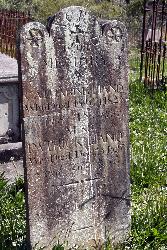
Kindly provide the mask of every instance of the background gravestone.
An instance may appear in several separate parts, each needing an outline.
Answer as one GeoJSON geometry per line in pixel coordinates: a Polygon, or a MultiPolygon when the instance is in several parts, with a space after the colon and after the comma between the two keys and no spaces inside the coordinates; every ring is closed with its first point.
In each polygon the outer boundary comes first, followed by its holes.
{"type": "Polygon", "coordinates": [[[19,116],[18,83],[18,67],[17,62],[16,60],[5,55],[0,53],[0,60],[1,64],[0,69],[0,143],[17,142],[19,139],[20,135],[19,116]]]}
{"type": "Polygon", "coordinates": [[[20,43],[23,99],[23,118],[25,137],[25,170],[27,182],[27,214],[31,245],[47,246],[46,249],[50,249],[59,239],[59,243],[68,242],[68,248],[77,245],[86,247],[104,243],[110,236],[113,242],[121,241],[128,231],[130,222],[129,209],[129,151],[128,118],[127,54],[126,31],[123,25],[116,21],[99,21],[85,9],[81,7],[69,7],[61,11],[48,21],[47,28],[39,23],[30,23],[25,25],[21,33],[20,43]]]}

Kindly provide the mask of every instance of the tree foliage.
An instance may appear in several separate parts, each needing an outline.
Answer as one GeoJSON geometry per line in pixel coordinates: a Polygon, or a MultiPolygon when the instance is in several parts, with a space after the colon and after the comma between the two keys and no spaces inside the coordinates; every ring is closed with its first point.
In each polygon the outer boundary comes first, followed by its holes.
{"type": "Polygon", "coordinates": [[[98,16],[102,18],[113,18],[122,19],[122,18],[125,14],[125,10],[126,4],[117,4],[116,2],[108,0],[100,0],[102,1],[94,0],[87,0],[89,1],[81,0],[29,0],[0,0],[0,8],[13,9],[19,10],[22,11],[30,11],[30,12],[32,16],[35,20],[43,21],[47,19],[47,17],[53,15],[61,9],[72,5],[78,5],[83,6],[92,11],[98,16]]]}

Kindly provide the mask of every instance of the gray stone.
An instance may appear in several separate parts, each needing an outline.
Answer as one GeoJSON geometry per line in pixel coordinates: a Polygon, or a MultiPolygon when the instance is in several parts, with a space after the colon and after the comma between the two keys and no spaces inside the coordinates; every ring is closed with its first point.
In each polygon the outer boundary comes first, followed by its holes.
{"type": "Polygon", "coordinates": [[[18,178],[22,178],[23,180],[24,172],[23,165],[23,161],[22,159],[18,160],[14,161],[16,160],[11,159],[10,161],[6,162],[0,163],[0,175],[3,175],[3,177],[8,183],[9,184],[14,184],[18,178]]]}
{"type": "Polygon", "coordinates": [[[31,246],[45,247],[49,250],[58,242],[67,244],[65,248],[73,248],[77,246],[84,248],[103,244],[109,238],[115,243],[123,240],[129,230],[130,220],[129,209],[130,205],[129,164],[128,104],[127,53],[127,40],[125,27],[119,21],[100,21],[85,9],[81,7],[69,7],[56,14],[48,23],[47,28],[41,24],[36,22],[27,24],[23,28],[20,37],[21,66],[23,101],[23,119],[25,154],[24,164],[26,172],[27,190],[27,213],[28,237],[31,246]]]}
{"type": "Polygon", "coordinates": [[[19,140],[20,135],[19,114],[19,104],[18,83],[18,68],[17,61],[5,55],[1,54],[0,55],[1,64],[0,71],[0,143],[15,142],[19,140]]]}
{"type": "Polygon", "coordinates": [[[6,83],[0,83],[0,143],[5,143],[14,141],[18,141],[20,134],[19,115],[19,105],[18,88],[18,84],[16,83],[8,83],[4,82],[6,83]]]}
{"type": "Polygon", "coordinates": [[[22,155],[23,157],[22,147],[22,143],[20,142],[16,142],[18,143],[11,143],[1,144],[0,147],[0,175],[4,174],[3,175],[3,176],[10,184],[15,182],[19,177],[23,178],[23,162],[22,155]]]}
{"type": "Polygon", "coordinates": [[[5,80],[3,79],[13,79],[13,78],[17,80],[18,76],[18,69],[17,60],[13,58],[11,58],[8,56],[4,54],[1,54],[0,52],[0,60],[1,64],[0,69],[0,82],[3,81],[5,80]]]}
{"type": "Polygon", "coordinates": [[[22,144],[21,142],[16,142],[20,140],[20,132],[19,109],[19,101],[18,78],[18,66],[16,60],[5,55],[0,53],[0,60],[1,64],[0,69],[0,174],[4,173],[4,177],[9,183],[13,183],[19,177],[23,177],[22,144]]]}

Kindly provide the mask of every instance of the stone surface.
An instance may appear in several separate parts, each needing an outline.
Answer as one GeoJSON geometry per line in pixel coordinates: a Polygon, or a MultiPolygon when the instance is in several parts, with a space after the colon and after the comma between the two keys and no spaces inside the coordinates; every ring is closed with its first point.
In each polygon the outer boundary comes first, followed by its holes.
{"type": "Polygon", "coordinates": [[[18,83],[13,82],[15,83],[10,82],[10,83],[5,82],[3,83],[4,82],[0,83],[0,143],[15,142],[19,140],[20,134],[19,114],[19,100],[18,87],[18,83]]]}
{"type": "Polygon", "coordinates": [[[9,183],[13,183],[18,177],[23,177],[22,143],[10,143],[20,140],[20,135],[19,112],[19,105],[18,82],[18,65],[16,60],[5,55],[0,53],[0,63],[1,61],[0,70],[0,174],[4,173],[4,177],[9,183]]]}
{"type": "Polygon", "coordinates": [[[128,123],[127,46],[126,28],[118,21],[99,21],[90,13],[82,7],[69,7],[61,11],[49,20],[47,28],[39,23],[29,23],[23,27],[20,37],[21,67],[22,77],[23,107],[23,117],[25,156],[24,163],[26,172],[27,190],[27,212],[28,236],[31,246],[45,247],[50,250],[57,241],[68,244],[67,248],[78,246],[85,248],[103,244],[109,237],[114,242],[122,241],[129,229],[130,220],[129,211],[130,204],[129,193],[129,146],[128,123]]]}
{"type": "Polygon", "coordinates": [[[4,177],[8,182],[9,183],[14,183],[16,179],[20,178],[19,177],[23,178],[23,172],[24,174],[23,167],[23,160],[22,143],[20,142],[16,142],[18,143],[13,143],[1,144],[0,147],[0,176],[2,173],[4,177]]]}
{"type": "Polygon", "coordinates": [[[18,160],[14,161],[16,160],[11,159],[11,161],[0,163],[0,175],[3,174],[4,179],[8,181],[8,184],[12,184],[15,183],[18,178],[24,178],[23,159],[22,161],[22,159],[18,160]]]}
{"type": "Polygon", "coordinates": [[[18,68],[17,61],[14,59],[7,56],[3,54],[0,54],[0,59],[1,63],[0,70],[0,143],[14,142],[19,140],[20,135],[19,114],[19,104],[18,83],[18,68]]]}
{"type": "Polygon", "coordinates": [[[16,79],[17,81],[18,75],[18,67],[17,60],[13,58],[11,58],[8,56],[4,54],[1,54],[0,52],[0,60],[1,64],[0,69],[0,82],[5,79],[7,78],[8,79],[16,79]]]}

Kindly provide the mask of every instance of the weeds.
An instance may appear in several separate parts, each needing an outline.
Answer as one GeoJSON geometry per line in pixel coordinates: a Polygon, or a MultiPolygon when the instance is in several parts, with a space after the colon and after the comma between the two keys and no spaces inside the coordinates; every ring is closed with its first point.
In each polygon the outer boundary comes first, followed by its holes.
{"type": "MultiPolygon", "coordinates": [[[[131,159],[131,168],[132,216],[132,222],[130,236],[124,243],[114,248],[118,250],[128,249],[137,250],[167,250],[167,179],[166,175],[167,167],[167,156],[166,152],[167,146],[166,140],[167,130],[167,101],[167,93],[160,91],[155,92],[153,95],[143,87],[143,84],[138,81],[139,73],[138,61],[132,61],[130,79],[130,103],[129,101],[130,121],[131,159]]],[[[1,218],[0,231],[1,235],[0,242],[0,248],[5,250],[12,249],[18,249],[24,240],[25,229],[24,214],[23,182],[20,179],[14,186],[8,186],[4,180],[0,180],[0,210],[1,218]]],[[[63,246],[55,246],[52,250],[62,250],[63,246]]],[[[105,250],[111,250],[112,248],[109,244],[105,250]]]]}
{"type": "MultiPolygon", "coordinates": [[[[166,249],[167,245],[167,179],[166,175],[167,167],[167,155],[165,150],[167,146],[166,139],[167,132],[166,128],[167,122],[167,112],[166,114],[167,106],[167,93],[161,91],[157,91],[153,94],[148,90],[144,88],[143,84],[138,81],[139,69],[136,73],[132,72],[130,79],[130,130],[131,136],[130,135],[131,144],[131,179],[132,187],[131,185],[132,197],[132,221],[131,236],[127,245],[131,249],[138,250],[149,249],[151,250],[166,249]]],[[[137,64],[134,68],[138,68],[137,64]]]]}
{"type": "Polygon", "coordinates": [[[9,185],[4,179],[2,175],[0,178],[0,249],[4,250],[17,249],[22,246],[25,236],[25,217],[24,206],[25,200],[24,202],[23,184],[23,180],[19,179],[17,180],[15,184],[9,185]]]}

